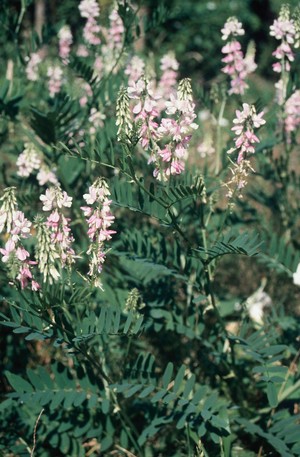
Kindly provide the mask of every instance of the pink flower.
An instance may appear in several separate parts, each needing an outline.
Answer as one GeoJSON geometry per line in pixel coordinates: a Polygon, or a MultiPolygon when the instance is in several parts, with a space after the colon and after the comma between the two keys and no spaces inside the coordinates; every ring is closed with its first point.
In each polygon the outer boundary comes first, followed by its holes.
{"type": "Polygon", "coordinates": [[[26,288],[29,282],[32,278],[32,274],[28,266],[25,266],[21,268],[18,277],[17,275],[17,279],[20,281],[21,287],[22,289],[26,288]]]}
{"type": "Polygon", "coordinates": [[[290,142],[291,140],[291,132],[295,131],[300,125],[300,90],[296,90],[286,102],[285,107],[285,130],[287,134],[288,141],[290,142]]]}
{"type": "Polygon", "coordinates": [[[10,239],[6,242],[4,250],[3,248],[0,248],[0,251],[3,256],[2,259],[2,260],[5,264],[9,259],[12,252],[13,253],[15,250],[15,242],[11,239],[10,239]]]}
{"type": "Polygon", "coordinates": [[[110,209],[111,201],[107,198],[110,194],[107,184],[103,179],[97,179],[89,189],[89,193],[83,196],[87,203],[95,206],[85,206],[80,209],[82,209],[87,220],[88,228],[88,236],[90,240],[90,245],[87,253],[91,256],[90,261],[90,265],[88,275],[92,278],[94,286],[102,288],[101,282],[99,280],[98,275],[102,270],[102,266],[105,259],[104,243],[109,240],[116,231],[110,229],[110,227],[114,221],[115,217],[112,214],[110,209]]]}
{"type": "Polygon", "coordinates": [[[38,67],[42,60],[38,52],[34,53],[31,53],[30,56],[25,59],[27,61],[27,65],[25,70],[26,74],[28,80],[33,81],[37,81],[39,77],[38,71],[38,67]]]}
{"type": "Polygon", "coordinates": [[[114,49],[115,48],[120,48],[122,44],[123,37],[124,31],[124,26],[122,20],[119,15],[117,9],[113,9],[109,17],[110,22],[110,26],[108,30],[108,46],[114,49]]]}
{"type": "Polygon", "coordinates": [[[23,212],[19,211],[15,211],[13,214],[13,228],[10,233],[14,236],[11,237],[16,241],[20,238],[29,238],[27,237],[31,234],[30,233],[31,222],[26,219],[23,212]]]}
{"type": "Polygon", "coordinates": [[[49,79],[48,84],[49,91],[50,95],[50,97],[54,97],[55,94],[59,93],[62,85],[63,73],[62,69],[58,66],[53,67],[49,66],[47,71],[47,75],[49,79]]]}
{"type": "Polygon", "coordinates": [[[136,56],[133,56],[130,60],[125,70],[125,74],[129,76],[128,85],[128,86],[132,86],[135,83],[141,78],[144,73],[145,64],[144,64],[143,60],[136,56]]]}
{"type": "Polygon", "coordinates": [[[93,17],[94,18],[99,16],[100,12],[99,3],[95,0],[81,0],[79,7],[80,15],[85,18],[93,17]]]}
{"type": "Polygon", "coordinates": [[[239,164],[246,158],[249,153],[253,154],[255,150],[254,144],[259,142],[259,138],[254,134],[253,127],[257,128],[265,124],[265,120],[262,118],[264,114],[263,112],[256,114],[255,107],[244,103],[242,111],[238,110],[236,112],[236,118],[232,121],[235,125],[232,128],[236,135],[235,142],[236,149],[239,150],[238,154],[237,163],[239,164]]]}
{"type": "Polygon", "coordinates": [[[57,169],[53,168],[52,170],[46,165],[42,165],[36,177],[40,186],[42,186],[49,182],[55,186],[58,186],[59,184],[58,180],[55,173],[57,169]]]}
{"type": "Polygon", "coordinates": [[[41,165],[41,160],[33,145],[30,143],[25,143],[24,147],[25,146],[24,150],[19,156],[17,160],[16,164],[18,168],[17,174],[22,177],[27,177],[35,170],[39,169],[41,165]]]}
{"type": "Polygon", "coordinates": [[[86,42],[90,44],[95,46],[100,44],[101,42],[99,35],[101,29],[99,25],[93,17],[89,17],[84,27],[83,35],[86,42]]]}
{"type": "Polygon", "coordinates": [[[41,286],[40,285],[37,281],[33,280],[32,279],[31,286],[31,287],[33,291],[37,291],[39,290],[41,286]]]}
{"type": "Polygon", "coordinates": [[[45,195],[40,195],[40,199],[43,203],[43,211],[50,211],[54,208],[71,207],[72,203],[72,197],[69,197],[65,191],[61,191],[58,187],[53,187],[46,190],[45,195]]]}
{"type": "Polygon", "coordinates": [[[221,31],[223,40],[227,40],[230,36],[230,35],[235,36],[241,36],[245,34],[245,32],[243,28],[242,27],[242,23],[239,22],[236,17],[231,17],[227,19],[227,21],[221,31]]]}
{"type": "Polygon", "coordinates": [[[62,59],[64,63],[68,63],[68,59],[71,49],[71,44],[72,46],[73,39],[70,27],[67,24],[60,29],[58,34],[59,42],[59,55],[62,59]]]}

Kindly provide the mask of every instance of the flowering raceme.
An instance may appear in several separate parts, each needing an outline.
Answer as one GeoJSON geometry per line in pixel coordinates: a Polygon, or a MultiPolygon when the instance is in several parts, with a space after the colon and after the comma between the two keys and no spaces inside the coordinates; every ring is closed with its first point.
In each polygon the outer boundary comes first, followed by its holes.
{"type": "Polygon", "coordinates": [[[236,137],[234,138],[235,148],[230,149],[227,153],[231,153],[237,150],[238,152],[237,162],[233,164],[231,171],[233,175],[232,179],[225,185],[228,189],[228,196],[232,197],[233,193],[232,186],[239,191],[246,185],[249,170],[254,171],[250,163],[249,154],[255,154],[255,144],[259,143],[259,139],[254,132],[254,128],[256,129],[265,124],[266,121],[263,119],[264,111],[257,114],[254,106],[244,103],[243,106],[243,110],[236,110],[236,118],[232,121],[235,125],[232,129],[235,133],[236,137]]]}
{"type": "Polygon", "coordinates": [[[85,40],[88,44],[93,45],[99,45],[101,42],[99,35],[101,29],[99,25],[95,19],[100,15],[99,3],[95,0],[82,0],[79,5],[79,9],[81,17],[86,18],[87,21],[84,27],[83,34],[85,40]]]}
{"type": "Polygon", "coordinates": [[[60,29],[58,34],[59,42],[59,54],[64,64],[68,63],[68,60],[71,49],[71,44],[72,46],[73,39],[70,27],[67,24],[60,29]]]}
{"type": "Polygon", "coordinates": [[[17,175],[23,178],[28,178],[32,174],[37,172],[36,177],[38,182],[41,187],[48,182],[54,185],[58,185],[58,180],[55,173],[56,168],[51,168],[44,162],[44,158],[42,153],[38,152],[34,144],[32,143],[25,143],[23,152],[19,155],[16,164],[18,168],[17,175]]]}
{"type": "Polygon", "coordinates": [[[54,97],[56,95],[55,94],[59,93],[62,85],[63,76],[63,72],[61,68],[58,66],[49,66],[47,71],[47,75],[49,79],[48,84],[48,86],[50,97],[54,97]]]}
{"type": "Polygon", "coordinates": [[[250,73],[256,69],[256,65],[253,56],[249,65],[249,58],[244,58],[240,43],[236,40],[235,36],[242,36],[245,32],[240,22],[235,17],[231,17],[227,21],[221,31],[223,40],[229,40],[227,44],[222,49],[222,53],[226,55],[222,60],[226,65],[222,70],[224,73],[229,75],[231,79],[231,88],[228,93],[231,94],[243,94],[248,87],[248,85],[245,80],[249,73],[250,73]]]}
{"type": "Polygon", "coordinates": [[[111,239],[111,236],[117,232],[109,228],[113,223],[115,218],[111,213],[110,209],[111,201],[109,198],[110,192],[107,184],[103,178],[98,178],[89,188],[89,192],[83,195],[83,197],[86,202],[87,206],[81,207],[88,225],[88,236],[90,240],[90,244],[87,253],[90,256],[89,269],[88,275],[91,277],[93,285],[102,289],[102,285],[99,276],[102,271],[103,266],[106,256],[105,242],[111,239]]]}
{"type": "Polygon", "coordinates": [[[234,141],[235,141],[236,148],[239,152],[237,160],[237,163],[240,163],[241,161],[246,159],[249,153],[253,154],[255,151],[254,143],[259,143],[259,139],[257,137],[254,133],[254,128],[259,128],[260,126],[265,124],[265,120],[263,118],[264,112],[257,114],[256,113],[255,107],[244,103],[242,111],[236,110],[236,118],[232,121],[235,125],[232,129],[235,133],[237,135],[234,141]]]}
{"type": "Polygon", "coordinates": [[[72,197],[69,197],[66,192],[57,187],[52,187],[46,190],[45,194],[41,195],[40,199],[43,203],[42,211],[51,211],[43,228],[39,223],[40,230],[38,234],[38,239],[39,245],[37,251],[37,258],[41,272],[44,276],[44,280],[49,279],[50,284],[54,280],[58,280],[60,276],[55,265],[56,260],[60,268],[70,265],[75,262],[75,253],[72,247],[74,240],[69,224],[71,219],[65,217],[63,213],[63,208],[70,208],[72,204],[72,197]]]}
{"type": "Polygon", "coordinates": [[[16,164],[18,168],[17,174],[22,177],[28,177],[34,170],[38,170],[41,165],[41,160],[33,144],[31,143],[24,143],[24,150],[19,156],[17,160],[16,164]]]}
{"type": "Polygon", "coordinates": [[[281,41],[280,45],[276,49],[272,54],[272,55],[279,61],[273,64],[273,70],[278,73],[282,73],[280,79],[275,85],[277,92],[277,100],[280,105],[284,104],[286,98],[288,79],[288,75],[291,69],[291,62],[295,61],[295,56],[293,48],[297,46],[297,30],[298,26],[294,20],[290,16],[290,10],[288,5],[284,4],[281,9],[278,19],[276,19],[270,29],[270,35],[281,41]]]}
{"type": "Polygon", "coordinates": [[[124,31],[124,26],[122,20],[119,15],[117,9],[113,9],[109,17],[110,22],[110,26],[108,32],[108,39],[107,41],[109,46],[115,49],[119,49],[122,47],[122,43],[124,31]]]}
{"type": "Polygon", "coordinates": [[[295,131],[300,125],[300,90],[296,90],[286,102],[285,105],[285,130],[287,134],[288,143],[289,142],[291,142],[291,133],[295,131]]]}
{"type": "Polygon", "coordinates": [[[33,265],[34,265],[38,262],[30,260],[30,255],[23,245],[22,240],[30,237],[31,222],[26,219],[24,213],[18,209],[15,193],[15,188],[11,187],[4,190],[4,194],[0,199],[3,203],[0,209],[0,234],[6,227],[6,231],[8,239],[4,248],[0,248],[0,252],[2,255],[2,262],[6,264],[8,268],[10,277],[13,281],[18,280],[22,289],[24,289],[30,285],[33,291],[37,291],[40,287],[39,283],[34,278],[31,270],[33,265]]]}
{"type": "MultiPolygon", "coordinates": [[[[135,101],[132,110],[135,125],[140,125],[140,143],[142,148],[150,153],[148,163],[155,163],[155,168],[153,175],[160,180],[168,180],[169,176],[179,174],[184,171],[188,147],[193,131],[198,127],[194,121],[196,115],[194,111],[195,105],[192,100],[192,91],[189,79],[185,79],[180,82],[176,94],[169,94],[169,100],[160,100],[161,96],[155,88],[153,82],[148,82],[144,77],[136,82],[132,82],[127,91],[129,98],[135,101]],[[157,108],[158,102],[163,103],[165,114],[169,117],[163,117],[160,122],[158,118],[159,112],[157,108]]],[[[130,116],[128,113],[128,104],[126,110],[124,105],[121,116],[121,102],[119,97],[117,104],[117,124],[119,127],[119,138],[121,137],[120,132],[124,131],[122,127],[129,129],[130,116]]],[[[125,101],[124,94],[121,95],[125,101]]]]}
{"type": "Polygon", "coordinates": [[[40,53],[35,52],[30,54],[30,56],[25,59],[27,61],[27,65],[25,70],[28,80],[33,81],[37,81],[39,77],[38,71],[38,67],[42,60],[39,54],[40,53]]]}
{"type": "Polygon", "coordinates": [[[125,73],[128,77],[128,86],[130,86],[134,83],[135,83],[143,76],[145,69],[145,64],[143,60],[141,58],[137,56],[133,56],[128,63],[125,70],[125,73]]]}

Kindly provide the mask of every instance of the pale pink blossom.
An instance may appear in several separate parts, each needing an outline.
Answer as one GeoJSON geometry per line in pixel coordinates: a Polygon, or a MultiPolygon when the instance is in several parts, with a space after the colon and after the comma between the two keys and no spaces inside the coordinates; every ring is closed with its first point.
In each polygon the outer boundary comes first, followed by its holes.
{"type": "Polygon", "coordinates": [[[101,27],[93,17],[89,17],[84,27],[83,34],[85,40],[88,44],[93,45],[95,46],[100,44],[101,40],[99,34],[101,30],[101,27]]]}
{"type": "Polygon", "coordinates": [[[94,285],[97,287],[103,288],[101,282],[98,276],[101,272],[106,255],[105,246],[105,242],[110,240],[112,236],[116,231],[109,228],[113,224],[115,217],[112,215],[110,207],[112,202],[107,198],[110,194],[109,189],[105,181],[100,178],[95,181],[92,186],[89,187],[89,192],[83,196],[84,199],[89,206],[85,206],[81,207],[86,219],[88,225],[88,229],[87,233],[90,240],[90,245],[87,253],[90,257],[89,268],[88,274],[91,278],[94,285]]]}
{"type": "Polygon", "coordinates": [[[288,80],[288,74],[291,69],[291,64],[295,59],[295,54],[293,49],[297,47],[298,35],[294,20],[290,18],[290,11],[288,5],[284,4],[281,8],[279,18],[275,20],[273,24],[270,28],[270,35],[281,41],[281,42],[277,48],[272,54],[278,61],[273,64],[273,71],[281,74],[280,80],[275,84],[276,90],[276,96],[277,102],[281,105],[283,105],[286,99],[288,80]]]}
{"type": "Polygon", "coordinates": [[[9,234],[13,235],[12,238],[15,241],[19,239],[20,238],[28,238],[30,235],[30,230],[32,223],[27,219],[25,217],[24,213],[20,211],[14,211],[13,216],[13,227],[9,234]]]}
{"type": "Polygon", "coordinates": [[[27,61],[26,70],[25,68],[26,75],[28,80],[33,81],[37,81],[39,77],[38,68],[42,60],[39,53],[38,52],[34,52],[30,54],[30,56],[25,59],[27,61]]]}
{"type": "Polygon", "coordinates": [[[40,199],[43,203],[43,211],[51,211],[52,209],[66,207],[71,207],[72,203],[72,197],[68,196],[66,192],[57,187],[51,187],[46,190],[45,195],[41,194],[40,199]]]}
{"type": "Polygon", "coordinates": [[[68,63],[68,60],[71,49],[71,44],[72,46],[73,39],[70,27],[67,24],[60,29],[58,33],[59,43],[59,55],[62,59],[64,63],[68,63]]]}
{"type": "Polygon", "coordinates": [[[109,16],[110,24],[110,26],[108,30],[108,46],[114,49],[119,49],[122,45],[124,30],[124,26],[122,20],[119,15],[117,9],[113,9],[109,16]]]}
{"type": "MultiPolygon", "coordinates": [[[[2,255],[2,261],[7,264],[7,267],[13,280],[17,279],[20,283],[22,289],[24,289],[29,283],[32,284],[33,276],[30,270],[32,266],[36,264],[36,262],[29,259],[30,255],[29,253],[22,244],[22,239],[30,237],[31,222],[26,219],[23,212],[18,210],[15,194],[15,188],[8,188],[4,190],[4,194],[0,199],[3,203],[0,209],[0,232],[6,227],[8,238],[4,248],[0,248],[0,252],[2,255]]],[[[37,290],[35,283],[32,287],[37,290]]]]}
{"type": "Polygon", "coordinates": [[[16,255],[19,260],[24,262],[30,255],[28,251],[24,248],[21,246],[19,246],[16,250],[16,255]]]}
{"type": "Polygon", "coordinates": [[[47,77],[49,78],[48,85],[50,97],[54,97],[54,95],[60,92],[63,80],[63,73],[62,69],[58,66],[49,66],[47,72],[47,77]]]}
{"type": "Polygon", "coordinates": [[[32,172],[40,168],[41,164],[41,159],[35,148],[33,144],[29,143],[25,143],[24,151],[20,154],[17,160],[16,164],[18,168],[17,174],[22,177],[29,177],[32,172]]]}
{"type": "Polygon", "coordinates": [[[80,4],[79,5],[79,9],[81,17],[86,18],[92,17],[94,18],[99,16],[100,15],[100,11],[99,4],[96,0],[81,0],[80,4]]]}
{"type": "Polygon", "coordinates": [[[88,57],[89,53],[89,52],[86,46],[82,44],[80,45],[79,45],[77,49],[76,54],[79,57],[88,57]]]}
{"type": "Polygon", "coordinates": [[[285,130],[287,134],[288,141],[290,142],[291,140],[291,132],[294,132],[300,125],[300,90],[296,90],[286,102],[285,105],[285,130]]]}
{"type": "Polygon", "coordinates": [[[238,153],[237,163],[239,164],[246,159],[248,154],[253,154],[255,151],[255,143],[259,143],[259,138],[255,134],[253,128],[258,128],[266,123],[263,118],[264,112],[257,114],[254,106],[244,103],[243,106],[243,110],[236,110],[236,117],[233,121],[234,125],[231,130],[235,132],[236,136],[234,140],[236,149],[238,153]]]}
{"type": "Polygon", "coordinates": [[[128,82],[128,86],[131,86],[139,80],[140,80],[144,73],[145,69],[145,64],[141,58],[137,56],[133,56],[128,63],[125,70],[125,74],[129,77],[128,82]]]}
{"type": "Polygon", "coordinates": [[[10,257],[11,253],[15,252],[15,247],[16,245],[14,241],[10,238],[6,243],[5,246],[5,248],[0,248],[0,251],[2,255],[3,255],[2,260],[4,263],[8,262],[8,261],[10,257]]]}
{"type": "Polygon", "coordinates": [[[55,173],[56,169],[54,168],[51,170],[47,165],[43,164],[40,169],[36,177],[40,186],[42,186],[46,184],[46,183],[50,183],[54,185],[54,186],[58,186],[59,184],[57,177],[55,173]]]}
{"type": "Polygon", "coordinates": [[[221,30],[222,36],[222,38],[224,41],[228,39],[231,35],[235,37],[236,36],[241,36],[245,34],[245,32],[242,26],[242,23],[238,21],[239,20],[235,17],[232,17],[228,18],[224,26],[221,30]]]}

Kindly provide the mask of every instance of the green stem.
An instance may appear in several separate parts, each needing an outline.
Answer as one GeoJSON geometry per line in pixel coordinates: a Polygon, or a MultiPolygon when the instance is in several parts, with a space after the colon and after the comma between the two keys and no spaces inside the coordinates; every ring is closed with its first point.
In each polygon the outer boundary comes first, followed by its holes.
{"type": "Polygon", "coordinates": [[[23,0],[21,2],[21,10],[18,19],[15,31],[16,38],[17,40],[17,36],[19,33],[22,22],[26,11],[26,2],[27,1],[23,0]]]}
{"type": "Polygon", "coordinates": [[[223,118],[223,116],[226,104],[226,97],[224,97],[222,101],[217,122],[217,130],[216,147],[217,145],[216,152],[216,160],[215,171],[215,175],[218,175],[220,170],[221,160],[222,144],[221,139],[221,129],[222,131],[221,121],[223,118]]]}

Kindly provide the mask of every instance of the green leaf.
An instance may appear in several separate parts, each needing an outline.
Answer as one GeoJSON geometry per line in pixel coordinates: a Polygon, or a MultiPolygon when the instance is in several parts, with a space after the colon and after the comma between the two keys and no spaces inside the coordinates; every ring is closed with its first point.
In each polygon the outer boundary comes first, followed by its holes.
{"type": "Polygon", "coordinates": [[[268,382],[267,387],[267,395],[270,407],[273,408],[277,407],[278,403],[277,391],[273,382],[268,382]]]}
{"type": "Polygon", "coordinates": [[[34,390],[32,386],[28,381],[24,380],[21,376],[17,375],[14,374],[6,370],[5,374],[10,384],[14,389],[15,391],[19,393],[26,392],[33,392],[34,390]]]}
{"type": "Polygon", "coordinates": [[[173,372],[174,366],[172,362],[169,362],[163,375],[162,381],[162,385],[164,389],[168,389],[167,388],[171,380],[173,372]]]}

